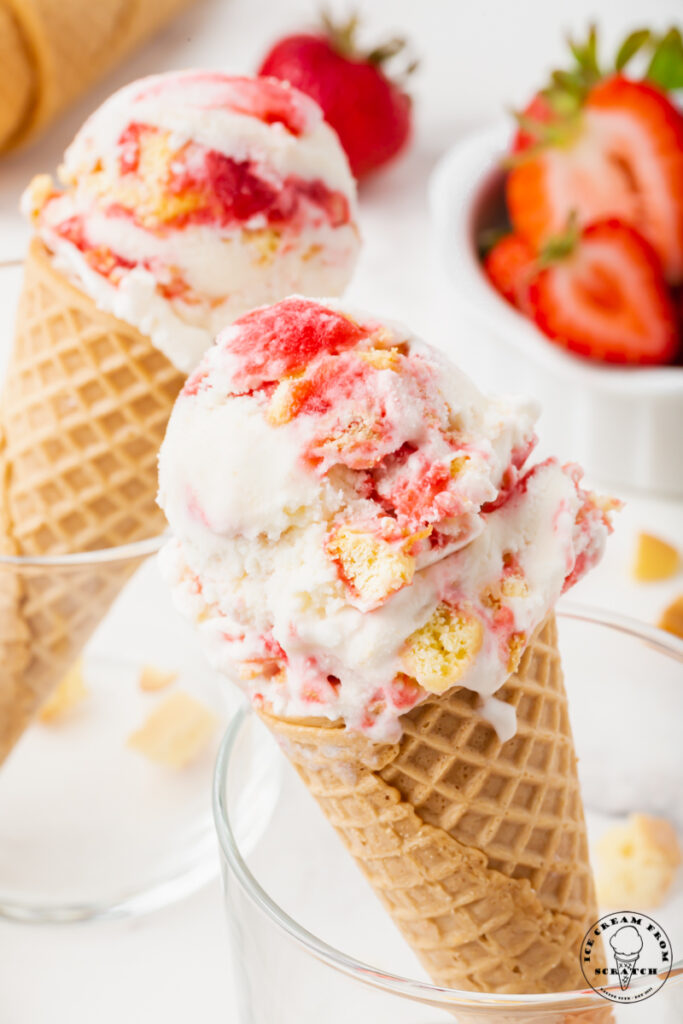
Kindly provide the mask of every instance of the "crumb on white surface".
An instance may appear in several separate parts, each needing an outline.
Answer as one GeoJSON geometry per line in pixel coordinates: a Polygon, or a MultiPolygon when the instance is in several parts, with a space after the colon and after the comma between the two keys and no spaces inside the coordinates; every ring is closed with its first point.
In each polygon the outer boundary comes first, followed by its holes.
{"type": "Polygon", "coordinates": [[[127,746],[153,761],[171,767],[182,768],[198,757],[207,745],[218,723],[216,716],[204,705],[183,691],[176,691],[166,697],[164,701],[151,712],[141,727],[128,737],[127,746]]]}
{"type": "Polygon", "coordinates": [[[660,906],[669,892],[681,861],[681,848],[674,828],[667,820],[642,814],[632,814],[626,822],[614,825],[605,832],[596,847],[597,858],[596,881],[599,904],[606,907],[629,906],[645,910],[660,906]]]}
{"type": "Polygon", "coordinates": [[[156,692],[165,688],[173,683],[178,677],[176,672],[161,669],[153,665],[145,664],[141,668],[138,680],[139,688],[144,692],[156,692]]]}
{"type": "Polygon", "coordinates": [[[47,700],[42,706],[39,712],[39,718],[41,722],[51,724],[62,719],[88,696],[88,690],[84,682],[82,660],[78,659],[70,668],[47,700]]]}

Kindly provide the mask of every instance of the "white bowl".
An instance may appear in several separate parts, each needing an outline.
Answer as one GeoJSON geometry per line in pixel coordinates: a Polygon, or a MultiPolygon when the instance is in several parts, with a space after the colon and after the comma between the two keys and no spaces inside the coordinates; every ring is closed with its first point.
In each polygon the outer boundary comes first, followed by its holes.
{"type": "Polygon", "coordinates": [[[545,447],[563,457],[580,462],[592,478],[626,487],[683,497],[683,369],[679,367],[643,368],[611,368],[576,357],[555,346],[529,321],[497,294],[484,275],[477,255],[476,238],[479,229],[499,223],[503,207],[501,157],[508,147],[511,131],[509,125],[499,125],[478,131],[454,146],[439,163],[430,182],[430,203],[438,255],[459,307],[468,313],[476,325],[476,349],[468,348],[467,367],[487,389],[534,394],[544,407],[540,431],[545,447]]]}

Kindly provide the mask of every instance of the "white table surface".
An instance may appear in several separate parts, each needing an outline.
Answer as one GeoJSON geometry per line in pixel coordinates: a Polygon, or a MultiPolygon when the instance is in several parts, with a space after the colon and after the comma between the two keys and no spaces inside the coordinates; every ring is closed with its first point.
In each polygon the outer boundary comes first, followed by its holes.
{"type": "MultiPolygon", "coordinates": [[[[348,296],[361,306],[404,320],[434,343],[448,346],[443,311],[450,300],[431,253],[425,188],[436,159],[468,128],[499,116],[502,107],[520,105],[549,68],[564,61],[563,31],[581,32],[592,16],[599,21],[608,53],[625,31],[646,23],[663,27],[681,18],[681,0],[572,0],[571,4],[544,0],[460,0],[366,0],[355,5],[364,12],[369,36],[398,28],[411,37],[423,63],[414,83],[416,133],[409,155],[361,189],[361,213],[365,247],[348,296]]],[[[3,1024],[159,1022],[169,1023],[236,1021],[221,895],[218,881],[188,900],[142,919],[94,925],[47,927],[0,924],[0,1020],[3,1024]]],[[[31,148],[0,162],[0,261],[23,253],[29,232],[15,211],[20,191],[34,173],[53,170],[65,146],[85,116],[112,89],[142,74],[183,66],[217,66],[244,73],[252,71],[270,41],[287,29],[299,29],[315,20],[318,3],[301,0],[203,0],[104,81],[31,148]]],[[[635,535],[641,527],[683,544],[682,504],[653,498],[628,497],[603,564],[573,592],[573,598],[653,621],[668,599],[683,588],[683,578],[649,586],[634,584],[627,572],[635,535]]]]}

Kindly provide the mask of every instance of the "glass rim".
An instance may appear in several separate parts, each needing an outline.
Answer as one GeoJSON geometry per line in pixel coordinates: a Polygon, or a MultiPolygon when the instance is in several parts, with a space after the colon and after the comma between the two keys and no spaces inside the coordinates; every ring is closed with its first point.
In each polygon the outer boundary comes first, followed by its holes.
{"type": "MultiPolygon", "coordinates": [[[[250,901],[268,917],[278,930],[287,934],[310,954],[330,967],[363,983],[414,1001],[445,1007],[521,1010],[527,1008],[561,1010],[594,1008],[605,1005],[606,1000],[591,988],[540,994],[501,994],[473,992],[448,988],[398,975],[364,962],[335,948],[304,927],[272,899],[251,872],[243,857],[231,824],[227,798],[228,782],[232,753],[243,725],[253,713],[247,705],[239,709],[229,725],[218,753],[214,774],[212,799],[214,820],[221,852],[228,866],[250,901]]],[[[557,607],[558,617],[584,622],[637,638],[666,656],[683,663],[683,641],[653,626],[609,610],[562,600],[557,607]]],[[[675,983],[683,981],[683,958],[671,964],[668,980],[675,983]]]]}
{"type": "Polygon", "coordinates": [[[12,567],[19,570],[32,567],[55,568],[69,568],[82,566],[113,563],[144,558],[156,553],[172,535],[166,530],[164,533],[137,541],[111,547],[53,555],[20,555],[0,554],[0,569],[4,566],[12,567]]]}

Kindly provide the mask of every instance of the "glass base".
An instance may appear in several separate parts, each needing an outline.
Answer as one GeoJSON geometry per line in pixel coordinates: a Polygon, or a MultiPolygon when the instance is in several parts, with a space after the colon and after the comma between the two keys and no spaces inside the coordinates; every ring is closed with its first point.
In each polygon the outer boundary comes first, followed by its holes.
{"type": "MultiPolygon", "coordinates": [[[[502,1024],[677,1024],[683,1021],[683,880],[681,876],[658,907],[626,906],[630,912],[649,914],[672,942],[673,964],[668,980],[647,999],[649,979],[630,985],[628,1005],[615,1004],[589,988],[568,992],[512,995],[444,989],[431,983],[415,956],[289,763],[283,763],[283,785],[276,809],[248,856],[240,847],[241,818],[249,804],[233,798],[261,774],[264,761],[274,756],[285,762],[273,736],[252,716],[240,711],[229,728],[218,758],[214,788],[214,811],[223,860],[223,875],[241,1024],[291,1024],[323,1020],[328,1024],[371,1021],[375,1024],[502,1024]],[[250,746],[242,742],[245,729],[251,736],[250,746]]],[[[683,646],[671,636],[614,614],[563,603],[559,615],[559,636],[587,816],[589,842],[594,845],[605,828],[633,812],[662,814],[683,829],[680,725],[683,703],[681,677],[683,646]]],[[[377,846],[387,875],[376,869],[375,877],[391,880],[389,855],[377,846]]],[[[646,969],[666,975],[664,959],[651,961],[646,969]]],[[[600,912],[618,913],[624,905],[602,907],[600,912]]],[[[357,849],[369,830],[352,837],[357,849]]],[[[611,995],[622,995],[616,980],[610,987],[611,995]]],[[[336,807],[328,792],[332,818],[336,807]]]]}
{"type": "Polygon", "coordinates": [[[86,655],[83,669],[88,696],[57,721],[32,725],[0,771],[0,916],[17,922],[64,923],[143,913],[182,898],[217,876],[219,865],[210,807],[210,782],[215,754],[228,718],[240,698],[206,667],[182,675],[170,685],[158,692],[143,692],[138,685],[140,663],[86,655]],[[154,762],[126,745],[127,739],[175,688],[187,692],[212,710],[218,721],[210,742],[189,765],[177,769],[154,762]]]}
{"type": "MultiPolygon", "coordinates": [[[[683,1005],[681,962],[663,989],[650,1000],[621,1007],[606,1002],[589,992],[560,995],[499,997],[500,1005],[486,1008],[468,1005],[467,994],[433,989],[424,970],[289,763],[261,722],[248,713],[240,727],[238,718],[228,731],[233,737],[227,795],[232,825],[242,831],[247,802],[234,803],[235,782],[252,784],[263,763],[273,759],[283,778],[276,809],[244,860],[251,879],[262,887],[256,911],[240,880],[225,865],[223,873],[227,914],[240,1001],[239,1024],[259,1024],[324,1021],[328,1024],[371,1021],[375,1024],[444,1024],[455,1019],[462,1024],[614,1024],[681,1024],[683,1005]],[[274,904],[294,925],[298,939],[310,937],[332,957],[347,961],[343,972],[329,970],[307,949],[273,927],[267,915],[274,904]],[[382,973],[409,979],[413,988],[410,998],[400,998],[382,990],[382,973]]],[[[677,961],[683,944],[683,893],[678,886],[664,905],[650,912],[669,934],[677,961]]],[[[589,834],[593,841],[610,825],[621,819],[590,811],[586,814],[589,834]]]]}

